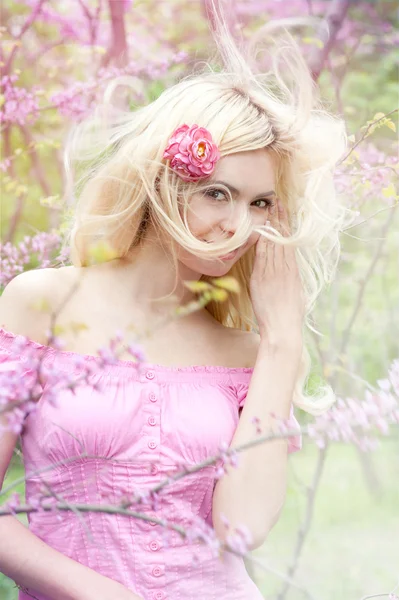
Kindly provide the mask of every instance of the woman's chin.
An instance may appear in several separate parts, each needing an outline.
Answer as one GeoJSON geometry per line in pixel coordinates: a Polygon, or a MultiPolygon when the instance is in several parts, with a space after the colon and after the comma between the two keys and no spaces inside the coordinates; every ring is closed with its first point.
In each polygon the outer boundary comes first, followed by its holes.
{"type": "Polygon", "coordinates": [[[218,259],[220,260],[215,260],[212,264],[202,261],[201,267],[201,271],[203,275],[212,276],[220,276],[228,273],[237,260],[224,260],[218,259]]]}
{"type": "Polygon", "coordinates": [[[228,272],[235,261],[230,260],[226,260],[216,259],[209,261],[202,260],[197,257],[188,257],[184,260],[179,259],[185,266],[194,271],[203,275],[212,276],[219,276],[228,272]]]}

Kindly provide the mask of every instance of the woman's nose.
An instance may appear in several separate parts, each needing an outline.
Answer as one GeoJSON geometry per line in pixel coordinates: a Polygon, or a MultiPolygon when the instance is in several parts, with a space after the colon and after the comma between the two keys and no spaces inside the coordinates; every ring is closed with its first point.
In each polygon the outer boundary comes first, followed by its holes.
{"type": "Polygon", "coordinates": [[[226,233],[233,235],[238,228],[239,224],[244,218],[244,209],[239,206],[234,206],[234,208],[227,207],[226,214],[220,222],[220,226],[222,230],[226,233]]]}

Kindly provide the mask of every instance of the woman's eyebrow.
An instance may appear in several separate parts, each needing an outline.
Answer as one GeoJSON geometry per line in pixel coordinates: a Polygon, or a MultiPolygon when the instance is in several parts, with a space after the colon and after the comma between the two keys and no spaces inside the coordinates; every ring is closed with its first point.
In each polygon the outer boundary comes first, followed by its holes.
{"type": "MultiPolygon", "coordinates": [[[[239,195],[240,191],[236,188],[230,184],[227,183],[219,180],[215,181],[213,181],[209,183],[215,184],[219,184],[223,185],[229,189],[233,194],[239,195]]],[[[273,190],[257,195],[255,198],[271,196],[276,196],[276,192],[273,190]]]]}

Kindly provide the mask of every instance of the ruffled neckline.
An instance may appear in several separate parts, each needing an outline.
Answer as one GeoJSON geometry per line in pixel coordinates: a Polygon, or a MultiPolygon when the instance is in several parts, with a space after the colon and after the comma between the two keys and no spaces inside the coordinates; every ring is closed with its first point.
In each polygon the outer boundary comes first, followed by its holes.
{"type": "MultiPolygon", "coordinates": [[[[218,365],[201,365],[179,366],[169,366],[145,361],[135,362],[132,360],[126,360],[118,359],[109,366],[124,367],[136,370],[139,367],[161,372],[165,372],[174,373],[178,372],[189,373],[223,373],[227,374],[234,373],[253,373],[254,367],[230,367],[218,365]]],[[[26,348],[31,348],[39,351],[47,355],[51,355],[66,359],[82,360],[89,363],[91,362],[98,363],[102,359],[98,356],[59,349],[44,345],[25,336],[11,332],[0,327],[0,343],[3,338],[8,349],[11,349],[13,342],[19,340],[25,340],[26,344],[26,348]]]]}

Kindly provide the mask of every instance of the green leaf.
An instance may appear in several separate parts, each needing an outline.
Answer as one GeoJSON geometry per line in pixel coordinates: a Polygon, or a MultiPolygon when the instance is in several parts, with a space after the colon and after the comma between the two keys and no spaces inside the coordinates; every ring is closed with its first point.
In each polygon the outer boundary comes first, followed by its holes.
{"type": "Polygon", "coordinates": [[[204,281],[183,281],[184,285],[194,293],[200,293],[211,290],[212,286],[206,282],[204,281]]]}
{"type": "Polygon", "coordinates": [[[227,276],[216,279],[212,279],[212,283],[216,286],[224,289],[231,292],[238,293],[240,292],[240,287],[238,282],[234,277],[230,276],[227,276]]]}

